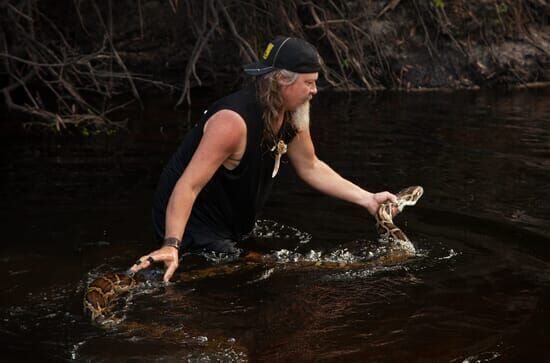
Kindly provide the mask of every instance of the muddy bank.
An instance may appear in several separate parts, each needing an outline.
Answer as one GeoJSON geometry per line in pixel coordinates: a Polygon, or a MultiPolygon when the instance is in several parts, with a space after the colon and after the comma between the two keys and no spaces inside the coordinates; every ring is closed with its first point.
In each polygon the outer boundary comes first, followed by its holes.
{"type": "Polygon", "coordinates": [[[108,121],[111,113],[125,101],[124,96],[129,94],[137,103],[148,89],[175,93],[178,105],[188,104],[198,89],[213,93],[224,93],[239,86],[246,79],[240,70],[242,64],[256,59],[266,41],[276,35],[285,34],[303,37],[318,47],[324,62],[320,83],[321,88],[343,90],[383,90],[460,89],[486,87],[513,87],[550,82],[550,5],[544,0],[506,1],[488,0],[474,2],[437,0],[387,1],[326,1],[310,2],[209,0],[205,1],[150,0],[113,2],[109,1],[3,1],[0,19],[3,32],[1,58],[3,98],[8,109],[32,115],[34,119],[59,129],[82,121],[99,124],[108,121]]]}

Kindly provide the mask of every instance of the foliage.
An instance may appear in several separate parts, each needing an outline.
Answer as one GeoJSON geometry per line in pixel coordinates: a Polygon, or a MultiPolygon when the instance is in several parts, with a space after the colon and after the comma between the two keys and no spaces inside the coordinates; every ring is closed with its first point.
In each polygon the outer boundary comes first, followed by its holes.
{"type": "Polygon", "coordinates": [[[191,91],[198,86],[233,88],[243,81],[240,70],[242,64],[256,60],[266,41],[277,35],[286,34],[305,38],[319,48],[322,58],[322,81],[325,88],[345,90],[409,89],[413,87],[468,87],[497,80],[507,83],[547,80],[548,74],[544,71],[550,53],[545,29],[550,11],[546,1],[534,0],[519,1],[505,0],[468,1],[414,0],[403,2],[399,0],[359,1],[329,0],[310,1],[260,0],[138,0],[103,1],[89,0],[7,0],[0,3],[2,78],[6,85],[2,89],[5,102],[10,110],[29,114],[36,120],[61,130],[69,124],[125,125],[109,120],[110,115],[128,102],[122,96],[131,94],[134,102],[141,103],[141,93],[148,86],[179,93],[178,105],[191,102],[191,91]],[[522,54],[502,51],[511,39],[528,47],[522,54]],[[520,69],[517,64],[531,64],[531,69],[520,69]]]}

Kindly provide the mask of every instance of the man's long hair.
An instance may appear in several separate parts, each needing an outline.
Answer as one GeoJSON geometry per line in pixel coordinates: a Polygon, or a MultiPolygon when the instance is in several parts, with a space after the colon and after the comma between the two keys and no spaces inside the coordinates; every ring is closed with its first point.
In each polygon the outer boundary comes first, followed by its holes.
{"type": "MultiPolygon", "coordinates": [[[[258,98],[263,107],[264,132],[263,133],[263,143],[269,148],[277,144],[276,136],[274,129],[278,116],[283,109],[283,98],[281,92],[281,87],[289,85],[295,82],[300,74],[283,69],[271,72],[257,79],[256,84],[258,98]]],[[[291,119],[291,113],[287,111],[284,116],[285,123],[291,119]]],[[[297,131],[295,125],[291,124],[295,131],[297,131]]]]}

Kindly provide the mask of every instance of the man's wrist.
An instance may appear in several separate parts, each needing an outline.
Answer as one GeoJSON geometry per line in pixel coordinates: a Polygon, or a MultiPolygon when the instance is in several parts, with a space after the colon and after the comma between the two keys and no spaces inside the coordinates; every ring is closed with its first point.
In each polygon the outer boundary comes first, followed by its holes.
{"type": "Polygon", "coordinates": [[[373,197],[373,193],[370,192],[365,190],[362,190],[360,194],[360,199],[359,197],[360,202],[358,204],[364,207],[364,208],[368,208],[372,202],[373,197]]]}
{"type": "Polygon", "coordinates": [[[178,250],[178,252],[181,246],[181,240],[175,237],[165,237],[163,241],[162,247],[168,247],[166,246],[172,247],[178,250]]]}

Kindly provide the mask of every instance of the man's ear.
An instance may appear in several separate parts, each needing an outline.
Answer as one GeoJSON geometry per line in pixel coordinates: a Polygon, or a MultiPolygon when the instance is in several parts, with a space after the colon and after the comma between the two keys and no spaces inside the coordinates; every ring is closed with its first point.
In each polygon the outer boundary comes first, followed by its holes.
{"type": "Polygon", "coordinates": [[[276,81],[281,89],[288,87],[286,86],[284,81],[283,78],[284,76],[280,73],[278,73],[275,75],[276,81]]]}

